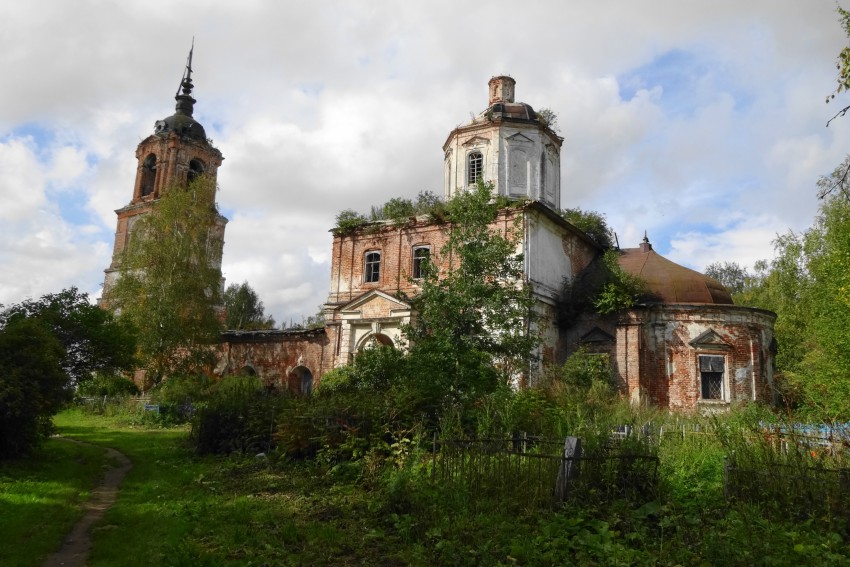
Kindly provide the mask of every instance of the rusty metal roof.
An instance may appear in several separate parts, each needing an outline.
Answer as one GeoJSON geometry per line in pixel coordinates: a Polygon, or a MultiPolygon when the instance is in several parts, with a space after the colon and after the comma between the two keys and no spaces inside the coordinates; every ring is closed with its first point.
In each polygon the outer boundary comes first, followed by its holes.
{"type": "Polygon", "coordinates": [[[642,279],[647,286],[651,302],[674,303],[733,304],[730,292],[717,280],[673,262],[656,253],[646,238],[639,248],[620,249],[619,265],[628,273],[642,279]]]}

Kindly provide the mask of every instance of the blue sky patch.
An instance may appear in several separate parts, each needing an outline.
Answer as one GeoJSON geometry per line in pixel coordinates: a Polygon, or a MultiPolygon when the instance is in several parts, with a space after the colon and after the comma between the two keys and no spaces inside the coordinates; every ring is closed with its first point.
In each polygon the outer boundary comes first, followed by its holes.
{"type": "Polygon", "coordinates": [[[618,77],[621,99],[631,100],[640,89],[648,90],[658,86],[662,88],[660,102],[667,112],[674,115],[691,115],[707,101],[707,97],[716,98],[718,93],[725,92],[733,97],[736,109],[750,108],[754,99],[753,95],[735,88],[735,77],[731,76],[723,61],[713,60],[693,51],[678,49],[674,49],[661,54],[645,65],[633,69],[618,77]]]}

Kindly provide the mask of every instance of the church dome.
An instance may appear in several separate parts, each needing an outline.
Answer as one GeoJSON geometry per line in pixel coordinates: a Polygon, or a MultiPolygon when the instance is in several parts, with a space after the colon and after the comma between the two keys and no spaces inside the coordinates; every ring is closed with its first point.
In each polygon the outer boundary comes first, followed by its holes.
{"type": "Polygon", "coordinates": [[[204,127],[191,116],[178,111],[174,114],[162,120],[157,121],[154,128],[154,133],[158,135],[166,135],[173,132],[183,137],[186,137],[200,141],[204,141],[207,139],[204,127]]]}
{"type": "Polygon", "coordinates": [[[637,248],[622,249],[618,264],[624,271],[643,280],[647,286],[651,302],[671,304],[689,303],[708,304],[734,304],[730,292],[717,280],[668,260],[654,251],[648,239],[644,238],[644,242],[637,248]]]}
{"type": "Polygon", "coordinates": [[[502,75],[493,77],[488,82],[489,92],[489,105],[487,109],[478,115],[475,121],[499,119],[511,121],[524,121],[533,122],[537,121],[537,114],[529,104],[521,102],[515,102],[514,97],[516,81],[511,77],[502,75]]]}
{"type": "Polygon", "coordinates": [[[176,95],[175,96],[176,104],[175,113],[168,117],[155,123],[154,130],[155,135],[164,136],[174,133],[180,136],[204,142],[207,138],[204,127],[192,117],[194,105],[197,101],[192,97],[193,85],[191,76],[192,72],[192,48],[189,55],[186,68],[176,95]]]}

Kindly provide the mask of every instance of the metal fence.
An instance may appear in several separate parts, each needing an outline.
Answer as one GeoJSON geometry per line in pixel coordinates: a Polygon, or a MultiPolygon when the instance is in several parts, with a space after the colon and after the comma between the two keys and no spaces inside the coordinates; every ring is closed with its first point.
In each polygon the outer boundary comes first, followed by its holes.
{"type": "Polygon", "coordinates": [[[575,499],[590,501],[603,501],[617,498],[650,499],[656,497],[658,460],[655,455],[637,454],[615,443],[608,443],[589,451],[581,451],[581,440],[574,438],[558,441],[526,436],[519,436],[509,439],[452,439],[434,440],[432,476],[436,482],[465,488],[474,497],[501,498],[519,502],[526,506],[551,506],[575,499]]]}
{"type": "Polygon", "coordinates": [[[724,459],[724,492],[728,501],[738,500],[772,507],[784,515],[792,515],[799,518],[841,517],[850,520],[850,468],[829,468],[796,464],[776,464],[755,469],[738,466],[734,457],[724,459]]]}

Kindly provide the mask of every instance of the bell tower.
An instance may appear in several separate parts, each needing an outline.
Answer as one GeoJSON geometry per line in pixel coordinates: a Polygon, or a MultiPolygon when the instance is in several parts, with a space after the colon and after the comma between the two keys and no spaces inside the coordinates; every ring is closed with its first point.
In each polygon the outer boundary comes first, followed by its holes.
{"type": "MultiPolygon", "coordinates": [[[[160,197],[173,188],[185,187],[197,177],[203,175],[212,183],[216,183],[218,169],[224,158],[207,137],[203,126],[193,118],[194,105],[197,101],[193,98],[192,65],[192,47],[175,97],[176,103],[175,113],[155,123],[154,132],[140,143],[136,148],[137,170],[132,196],[128,205],[116,210],[117,224],[111,265],[106,269],[102,295],[97,304],[107,307],[109,291],[120,275],[119,263],[121,255],[130,239],[135,222],[154,208],[160,197]]],[[[214,261],[220,269],[225,226],[228,220],[219,214],[213,235],[218,245],[213,247],[214,261]]]]}

